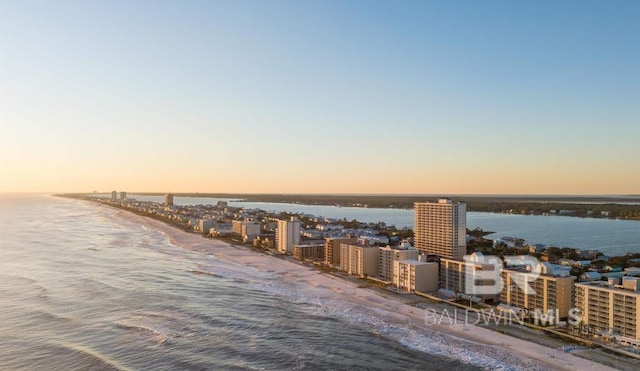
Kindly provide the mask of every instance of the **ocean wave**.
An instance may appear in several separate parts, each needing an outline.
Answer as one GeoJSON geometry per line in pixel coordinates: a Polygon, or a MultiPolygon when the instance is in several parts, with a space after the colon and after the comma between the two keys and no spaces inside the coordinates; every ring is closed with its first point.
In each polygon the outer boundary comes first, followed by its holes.
{"type": "Polygon", "coordinates": [[[136,312],[139,316],[147,318],[159,318],[173,320],[181,320],[187,317],[179,312],[175,311],[163,310],[165,311],[140,311],[136,312]]]}
{"type": "Polygon", "coordinates": [[[292,304],[305,307],[309,314],[326,318],[332,318],[361,328],[369,332],[394,340],[406,348],[432,355],[448,357],[468,364],[478,366],[488,370],[516,370],[531,369],[536,367],[536,363],[512,359],[504,350],[496,349],[457,338],[428,329],[419,329],[402,321],[402,317],[395,313],[380,308],[372,307],[343,298],[329,289],[310,287],[315,290],[306,290],[300,286],[278,283],[258,285],[264,290],[283,299],[292,304]],[[518,366],[525,362],[526,366],[518,366]]]}
{"type": "Polygon", "coordinates": [[[71,322],[75,321],[73,318],[47,310],[37,310],[30,314],[30,320],[36,321],[35,320],[39,321],[43,323],[54,323],[57,321],[67,322],[71,322]]]}
{"type": "Polygon", "coordinates": [[[95,278],[89,275],[85,275],[77,279],[74,280],[74,286],[80,289],[80,292],[89,297],[104,296],[113,297],[117,297],[128,293],[135,292],[137,289],[136,285],[130,280],[120,279],[112,276],[101,278],[95,278]]]}
{"type": "Polygon", "coordinates": [[[32,289],[35,296],[41,299],[48,299],[48,290],[46,286],[41,282],[33,278],[25,276],[21,276],[7,275],[9,276],[2,275],[2,280],[4,285],[10,285],[12,280],[19,282],[14,286],[20,287],[22,292],[26,291],[24,289],[28,287],[32,289]]]}
{"type": "Polygon", "coordinates": [[[151,326],[140,324],[134,324],[123,322],[114,323],[116,327],[130,332],[139,337],[153,342],[159,345],[165,345],[169,339],[168,334],[159,329],[154,328],[151,326]]]}
{"type": "Polygon", "coordinates": [[[121,365],[116,361],[90,348],[78,344],[60,341],[49,343],[48,346],[55,349],[56,351],[55,357],[64,358],[67,367],[72,368],[76,366],[80,369],[97,369],[107,371],[114,371],[127,370],[127,368],[121,365]]]}
{"type": "Polygon", "coordinates": [[[220,261],[213,258],[208,260],[205,262],[198,263],[192,268],[187,270],[196,274],[203,274],[215,277],[229,279],[239,282],[243,282],[253,284],[257,284],[274,275],[270,273],[260,271],[252,267],[238,264],[220,261]]]}
{"type": "MultiPolygon", "coordinates": [[[[202,274],[217,278],[225,278],[246,283],[251,288],[282,298],[284,302],[290,303],[298,309],[303,308],[311,314],[344,322],[395,341],[406,348],[437,356],[443,356],[488,369],[511,370],[523,369],[522,363],[505,356],[506,350],[500,350],[484,345],[468,342],[461,343],[462,339],[439,333],[431,329],[423,329],[407,323],[407,319],[397,313],[369,306],[360,301],[349,299],[341,289],[334,290],[320,286],[314,286],[292,275],[288,277],[229,261],[218,260],[213,257],[208,257],[187,270],[195,274],[202,274]]],[[[152,325],[125,322],[116,324],[120,328],[125,329],[163,345],[170,336],[152,325]]],[[[163,231],[158,231],[166,242],[176,247],[183,247],[170,235],[163,231]]],[[[201,319],[211,325],[221,320],[213,317],[201,319]]]]}

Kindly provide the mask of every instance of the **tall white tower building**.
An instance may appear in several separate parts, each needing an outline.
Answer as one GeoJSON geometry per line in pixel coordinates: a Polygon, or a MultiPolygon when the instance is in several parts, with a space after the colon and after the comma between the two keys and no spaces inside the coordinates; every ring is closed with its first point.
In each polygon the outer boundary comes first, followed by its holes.
{"type": "Polygon", "coordinates": [[[300,243],[300,234],[301,224],[296,217],[291,217],[291,220],[278,220],[278,225],[277,225],[275,242],[277,251],[284,254],[285,253],[291,254],[293,251],[293,246],[300,243]]]}
{"type": "Polygon", "coordinates": [[[414,231],[415,239],[415,248],[427,255],[431,254],[450,259],[462,259],[466,252],[466,204],[459,202],[454,203],[451,199],[445,198],[440,198],[437,203],[433,202],[417,202],[414,204],[415,216],[414,231]]]}

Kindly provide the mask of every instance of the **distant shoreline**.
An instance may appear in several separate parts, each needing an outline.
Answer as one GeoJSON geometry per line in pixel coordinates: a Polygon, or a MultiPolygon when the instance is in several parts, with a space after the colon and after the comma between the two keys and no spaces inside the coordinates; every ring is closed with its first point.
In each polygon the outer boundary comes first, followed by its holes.
{"type": "Polygon", "coordinates": [[[640,204],[640,195],[485,195],[463,194],[334,194],[276,193],[216,193],[184,192],[128,192],[132,194],[147,196],[162,196],[167,193],[171,193],[176,197],[228,198],[257,202],[289,202],[289,200],[314,199],[326,202],[350,200],[362,200],[366,199],[373,200],[390,200],[402,201],[413,200],[417,202],[435,200],[442,197],[469,201],[524,202],[537,202],[542,203],[561,202],[572,203],[579,202],[610,203],[618,203],[623,202],[640,204]],[[273,201],[279,198],[283,201],[273,201]]]}
{"type": "MultiPolygon", "coordinates": [[[[544,195],[512,196],[449,195],[456,201],[462,201],[467,203],[467,211],[522,215],[542,215],[621,220],[640,220],[640,196],[550,196],[544,195]]],[[[211,198],[231,199],[240,202],[261,202],[315,206],[326,206],[412,210],[414,202],[436,201],[440,196],[390,195],[330,195],[298,194],[262,194],[218,193],[173,193],[174,197],[211,198]]],[[[131,192],[130,195],[149,196],[163,196],[163,193],[140,192],[131,192]]],[[[91,192],[82,194],[62,194],[70,196],[92,196],[91,192]]]]}

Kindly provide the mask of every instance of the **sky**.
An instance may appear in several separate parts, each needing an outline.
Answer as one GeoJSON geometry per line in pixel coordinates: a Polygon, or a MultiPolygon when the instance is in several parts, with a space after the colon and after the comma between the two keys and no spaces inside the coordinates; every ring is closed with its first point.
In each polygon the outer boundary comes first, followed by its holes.
{"type": "Polygon", "coordinates": [[[636,1],[275,1],[63,1],[0,0],[0,192],[77,192],[106,191],[276,193],[509,194],[640,194],[640,2],[636,1]]]}

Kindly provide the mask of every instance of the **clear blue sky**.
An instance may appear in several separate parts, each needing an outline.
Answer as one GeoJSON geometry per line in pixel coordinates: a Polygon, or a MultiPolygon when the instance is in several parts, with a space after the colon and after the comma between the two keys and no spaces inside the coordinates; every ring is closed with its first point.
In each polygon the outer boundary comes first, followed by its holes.
{"type": "Polygon", "coordinates": [[[526,193],[579,194],[640,193],[640,1],[190,1],[0,1],[0,6],[0,191],[85,191],[96,190],[236,192],[455,193],[526,193]]]}

